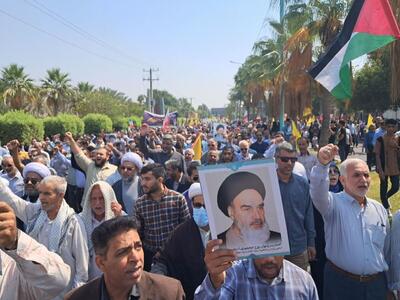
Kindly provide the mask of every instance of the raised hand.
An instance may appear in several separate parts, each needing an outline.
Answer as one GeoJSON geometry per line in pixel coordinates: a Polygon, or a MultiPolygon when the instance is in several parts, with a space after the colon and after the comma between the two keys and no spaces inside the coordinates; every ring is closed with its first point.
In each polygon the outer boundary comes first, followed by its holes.
{"type": "Polygon", "coordinates": [[[319,162],[323,165],[326,165],[330,163],[335,157],[338,153],[338,147],[332,144],[328,144],[320,149],[318,153],[318,158],[319,162]]]}
{"type": "Polygon", "coordinates": [[[74,140],[73,136],[71,132],[66,132],[64,136],[64,140],[69,144],[74,141],[74,140]]]}
{"type": "Polygon", "coordinates": [[[17,247],[18,233],[17,235],[16,218],[14,212],[10,206],[4,202],[0,202],[0,248],[8,250],[15,250],[17,247]]]}
{"type": "Polygon", "coordinates": [[[11,140],[11,141],[7,143],[7,147],[11,154],[12,153],[17,153],[19,149],[20,145],[19,141],[15,139],[16,140],[11,140]]]}

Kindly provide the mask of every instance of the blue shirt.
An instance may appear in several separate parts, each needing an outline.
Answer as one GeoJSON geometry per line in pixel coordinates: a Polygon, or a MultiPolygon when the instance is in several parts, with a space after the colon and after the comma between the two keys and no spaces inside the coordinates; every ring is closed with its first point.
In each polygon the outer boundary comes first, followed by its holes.
{"type": "Polygon", "coordinates": [[[288,183],[279,180],[279,184],[288,235],[290,248],[290,255],[296,255],[304,252],[309,247],[315,247],[315,238],[316,234],[314,224],[313,207],[309,192],[309,185],[305,178],[293,173],[288,183]]]}
{"type": "Polygon", "coordinates": [[[377,139],[385,134],[386,130],[383,129],[383,128],[380,128],[376,129],[372,140],[372,144],[375,146],[377,139]]]}
{"type": "Polygon", "coordinates": [[[262,279],[257,272],[253,260],[244,260],[235,264],[226,271],[226,276],[224,284],[218,289],[214,288],[210,280],[208,274],[199,288],[198,286],[193,299],[200,300],[220,300],[237,299],[241,300],[254,299],[275,299],[298,300],[305,299],[309,300],[318,299],[317,291],[314,282],[309,274],[289,261],[283,260],[283,264],[278,276],[270,283],[262,279]]]}
{"type": "Polygon", "coordinates": [[[326,255],[329,260],[340,268],[357,275],[369,275],[388,270],[388,265],[384,254],[388,252],[389,244],[389,238],[387,234],[390,226],[385,208],[381,204],[374,200],[367,198],[365,206],[361,207],[355,199],[345,192],[337,193],[332,193],[328,191],[329,187],[329,165],[325,166],[319,164],[312,169],[310,180],[310,192],[315,206],[322,216],[324,220],[324,224],[326,245],[326,255]]]}

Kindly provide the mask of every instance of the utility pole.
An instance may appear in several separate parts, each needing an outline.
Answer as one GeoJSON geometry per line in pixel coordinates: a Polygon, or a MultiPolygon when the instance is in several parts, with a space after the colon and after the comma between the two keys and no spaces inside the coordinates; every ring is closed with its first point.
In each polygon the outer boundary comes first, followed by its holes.
{"type": "Polygon", "coordinates": [[[144,68],[143,72],[149,72],[149,78],[143,78],[143,81],[149,81],[150,85],[147,101],[149,111],[153,113],[154,111],[154,107],[153,90],[153,81],[157,81],[160,79],[158,78],[153,78],[153,72],[157,72],[159,71],[158,67],[157,69],[150,68],[149,70],[145,70],[144,68]]]}
{"type": "MultiPolygon", "coordinates": [[[[284,95],[285,91],[285,80],[284,76],[282,76],[282,80],[280,88],[280,115],[279,119],[280,123],[280,130],[283,131],[284,123],[285,103],[285,99],[284,95]]],[[[280,22],[282,25],[285,9],[285,5],[284,0],[280,0],[280,22]]],[[[283,64],[284,55],[283,51],[283,47],[280,49],[281,53],[280,52],[282,61],[281,63],[283,64]]]]}

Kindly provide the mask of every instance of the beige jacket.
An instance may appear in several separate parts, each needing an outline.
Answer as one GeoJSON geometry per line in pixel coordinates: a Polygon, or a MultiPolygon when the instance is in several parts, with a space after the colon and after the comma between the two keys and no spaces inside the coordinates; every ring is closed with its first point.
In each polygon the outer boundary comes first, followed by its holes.
{"type": "Polygon", "coordinates": [[[51,299],[59,295],[67,286],[70,280],[71,271],[68,265],[64,263],[60,256],[55,253],[49,251],[42,245],[31,238],[23,232],[19,232],[18,246],[16,250],[8,251],[4,251],[0,250],[1,267],[0,282],[0,299],[15,300],[34,300],[38,299],[45,300],[51,299]]]}

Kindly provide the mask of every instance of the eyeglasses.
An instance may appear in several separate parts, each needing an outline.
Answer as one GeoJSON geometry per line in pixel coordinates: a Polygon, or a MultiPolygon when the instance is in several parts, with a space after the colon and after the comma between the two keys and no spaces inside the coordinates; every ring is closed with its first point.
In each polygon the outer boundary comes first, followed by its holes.
{"type": "Polygon", "coordinates": [[[241,151],[248,151],[248,148],[240,148],[241,151]]]}
{"type": "Polygon", "coordinates": [[[34,185],[35,185],[41,181],[42,180],[26,177],[28,178],[24,178],[24,183],[26,184],[30,182],[34,185]]]}
{"type": "Polygon", "coordinates": [[[122,171],[123,170],[131,171],[134,169],[131,167],[127,167],[122,166],[120,167],[122,171]]]}
{"type": "Polygon", "coordinates": [[[279,156],[278,158],[283,162],[285,163],[289,162],[290,159],[291,163],[294,163],[298,160],[297,157],[283,157],[279,156]]]}
{"type": "Polygon", "coordinates": [[[193,207],[195,208],[199,208],[204,207],[205,209],[205,204],[197,203],[193,203],[193,207]]]}

